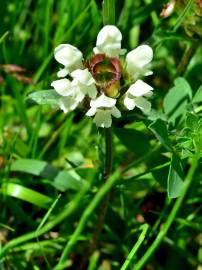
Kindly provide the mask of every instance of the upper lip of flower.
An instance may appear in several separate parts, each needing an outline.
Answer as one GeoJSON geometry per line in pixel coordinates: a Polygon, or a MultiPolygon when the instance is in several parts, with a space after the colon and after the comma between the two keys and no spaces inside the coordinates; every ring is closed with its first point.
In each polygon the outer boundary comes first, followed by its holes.
{"type": "Polygon", "coordinates": [[[107,25],[103,27],[98,34],[96,43],[96,47],[94,49],[94,53],[96,54],[101,53],[105,53],[107,56],[112,57],[118,57],[121,49],[121,45],[122,35],[119,29],[116,27],[112,25],[107,25]]]}

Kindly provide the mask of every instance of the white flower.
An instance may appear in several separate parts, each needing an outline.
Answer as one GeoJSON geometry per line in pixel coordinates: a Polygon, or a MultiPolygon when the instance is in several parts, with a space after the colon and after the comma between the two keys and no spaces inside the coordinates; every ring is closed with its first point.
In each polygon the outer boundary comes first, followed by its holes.
{"type": "Polygon", "coordinates": [[[153,72],[149,70],[148,70],[147,66],[151,61],[153,57],[153,51],[151,47],[147,45],[143,45],[139,46],[135,49],[129,52],[126,57],[126,70],[133,79],[136,80],[140,75],[147,76],[153,74],[153,72]]]}
{"type": "Polygon", "coordinates": [[[117,118],[121,117],[121,112],[117,109],[115,105],[116,103],[116,99],[111,98],[106,96],[106,95],[103,94],[100,96],[95,100],[91,100],[90,105],[91,107],[86,114],[88,116],[93,116],[95,115],[93,122],[99,127],[105,128],[109,128],[111,126],[112,122],[112,116],[116,117],[117,118]]]}
{"type": "Polygon", "coordinates": [[[63,79],[57,80],[52,82],[51,85],[59,95],[64,96],[71,96],[73,94],[74,88],[73,89],[71,81],[65,78],[63,79]]]}
{"type": "Polygon", "coordinates": [[[57,73],[58,77],[64,77],[71,72],[76,69],[78,69],[83,68],[83,64],[82,62],[83,56],[82,52],[75,47],[69,44],[60,44],[59,46],[55,48],[54,53],[55,58],[60,64],[64,65],[64,69],[61,70],[57,73]]]}
{"type": "Polygon", "coordinates": [[[93,49],[95,54],[102,53],[106,54],[106,56],[113,57],[118,57],[121,50],[121,45],[122,35],[119,29],[116,27],[112,25],[107,25],[103,27],[98,34],[97,38],[96,47],[93,49]]]}
{"type": "Polygon", "coordinates": [[[70,96],[66,97],[61,97],[61,99],[59,101],[59,105],[60,109],[64,111],[64,113],[66,113],[70,111],[73,111],[78,105],[78,101],[73,97],[70,96]]]}
{"type": "Polygon", "coordinates": [[[137,107],[143,111],[144,113],[148,113],[151,109],[151,103],[144,98],[144,96],[149,97],[147,96],[151,96],[153,88],[149,85],[141,80],[137,80],[135,83],[130,86],[125,95],[124,99],[124,103],[125,107],[129,110],[133,110],[136,106],[137,107]]]}
{"type": "Polygon", "coordinates": [[[83,97],[86,95],[88,95],[90,98],[95,99],[97,94],[97,90],[95,85],[95,81],[91,74],[88,70],[89,69],[80,70],[82,69],[77,69],[71,73],[71,75],[74,79],[72,82],[72,83],[75,87],[79,88],[79,90],[83,93],[83,97]]]}
{"type": "Polygon", "coordinates": [[[78,105],[85,97],[87,95],[91,98],[96,98],[97,92],[96,86],[95,85],[95,81],[90,72],[86,69],[85,70],[77,69],[71,73],[72,78],[73,76],[73,81],[71,81],[65,78],[57,80],[52,82],[51,85],[55,90],[58,94],[62,96],[59,104],[60,108],[65,112],[67,112],[75,109],[78,105]]]}
{"type": "Polygon", "coordinates": [[[61,97],[59,101],[59,105],[60,109],[64,111],[66,113],[70,111],[75,109],[78,105],[80,101],[80,97],[79,99],[80,93],[77,88],[74,87],[71,81],[65,78],[63,79],[57,80],[52,82],[51,85],[60,96],[61,94],[61,97]]]}

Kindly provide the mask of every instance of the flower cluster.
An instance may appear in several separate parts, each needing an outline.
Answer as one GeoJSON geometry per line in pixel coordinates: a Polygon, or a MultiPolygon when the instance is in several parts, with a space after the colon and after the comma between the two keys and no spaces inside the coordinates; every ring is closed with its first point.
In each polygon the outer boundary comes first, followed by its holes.
{"type": "Polygon", "coordinates": [[[56,74],[60,79],[53,81],[51,85],[60,96],[60,107],[65,113],[74,110],[77,106],[82,105],[87,109],[86,115],[95,117],[93,120],[98,127],[110,128],[112,121],[112,117],[121,118],[121,108],[123,107],[128,110],[133,110],[136,106],[145,113],[149,113],[151,106],[150,102],[145,98],[151,96],[153,88],[140,79],[143,76],[151,75],[152,71],[148,69],[148,65],[151,61],[153,57],[153,52],[151,47],[147,45],[142,45],[131,51],[126,56],[124,61],[123,58],[124,50],[121,49],[121,45],[122,35],[118,28],[112,25],[107,25],[102,28],[97,37],[96,47],[93,50],[94,53],[90,59],[84,61],[82,52],[75,47],[69,44],[61,44],[55,49],[54,53],[55,59],[64,67],[56,74]]]}

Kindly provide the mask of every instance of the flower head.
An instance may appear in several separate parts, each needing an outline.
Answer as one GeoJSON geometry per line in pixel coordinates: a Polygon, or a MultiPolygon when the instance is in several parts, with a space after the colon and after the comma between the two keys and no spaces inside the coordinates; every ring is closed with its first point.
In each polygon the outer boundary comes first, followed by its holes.
{"type": "Polygon", "coordinates": [[[58,77],[63,77],[63,78],[52,82],[51,85],[60,96],[59,103],[60,108],[65,112],[73,110],[80,105],[85,110],[87,116],[93,117],[93,121],[98,127],[109,128],[112,124],[112,117],[121,118],[121,112],[119,107],[122,100],[126,109],[132,110],[136,107],[140,108],[144,113],[148,113],[151,107],[151,103],[147,99],[152,93],[153,88],[138,78],[151,75],[152,71],[148,68],[153,56],[153,52],[151,47],[147,45],[141,45],[127,54],[125,60],[120,61],[119,56],[122,52],[121,45],[122,35],[119,29],[112,25],[107,25],[102,28],[97,37],[96,46],[93,50],[94,54],[88,59],[84,60],[81,51],[69,44],[61,44],[54,50],[55,59],[64,67],[57,73],[58,77]],[[125,84],[130,84],[130,88],[126,89],[125,84]],[[64,77],[68,75],[68,79],[64,77]]]}

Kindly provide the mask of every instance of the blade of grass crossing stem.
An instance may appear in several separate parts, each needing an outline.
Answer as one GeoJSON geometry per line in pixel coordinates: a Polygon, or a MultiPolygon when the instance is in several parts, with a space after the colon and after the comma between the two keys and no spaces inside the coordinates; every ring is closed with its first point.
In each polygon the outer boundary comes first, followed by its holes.
{"type": "Polygon", "coordinates": [[[180,26],[188,13],[194,1],[195,0],[189,0],[189,1],[182,12],[178,18],[176,23],[173,29],[174,32],[178,31],[177,30],[180,26]]]}
{"type": "MultiPolygon", "coordinates": [[[[51,213],[52,212],[61,196],[61,194],[58,195],[58,196],[52,204],[50,208],[45,215],[41,221],[39,225],[36,230],[37,233],[43,226],[49,217],[51,213]]],[[[50,264],[44,251],[44,249],[40,242],[39,237],[36,237],[37,241],[39,245],[39,248],[43,256],[47,266],[47,269],[52,269],[51,265],[50,264]]]]}
{"type": "Polygon", "coordinates": [[[60,127],[52,133],[52,135],[48,141],[46,143],[42,149],[38,156],[39,159],[42,159],[47,150],[49,149],[51,145],[55,142],[58,137],[62,132],[65,127],[66,123],[66,122],[68,119],[62,123],[60,127]]]}
{"type": "Polygon", "coordinates": [[[31,152],[31,157],[34,158],[36,157],[36,152],[38,140],[39,139],[38,134],[39,131],[41,126],[41,108],[40,106],[38,111],[37,111],[35,119],[36,119],[36,124],[34,128],[33,129],[33,130],[30,141],[30,147],[28,148],[32,149],[31,152]]]}
{"type": "Polygon", "coordinates": [[[114,25],[115,23],[115,0],[104,0],[103,3],[103,21],[104,25],[114,25]]]}
{"type": "MultiPolygon", "coordinates": [[[[55,207],[59,200],[61,196],[61,194],[59,194],[57,198],[55,200],[50,207],[50,208],[45,215],[41,221],[39,225],[36,230],[36,233],[41,229],[49,217],[51,213],[55,207]]],[[[36,238],[38,238],[37,235],[36,238]]]]}
{"type": "Polygon", "coordinates": [[[133,269],[134,270],[141,270],[145,264],[150,258],[156,250],[160,245],[167,233],[173,222],[174,221],[179,210],[185,197],[192,182],[194,174],[196,170],[198,165],[199,155],[197,154],[193,157],[191,166],[189,170],[186,178],[184,182],[184,186],[181,195],[176,201],[168,217],[161,230],[154,241],[147,250],[144,254],[139,260],[133,269]]]}
{"type": "Polygon", "coordinates": [[[50,28],[51,28],[50,24],[51,20],[51,16],[53,4],[53,0],[49,0],[45,2],[45,7],[44,5],[45,10],[45,14],[44,18],[45,16],[44,27],[44,56],[47,57],[48,55],[49,48],[49,44],[50,28]]]}
{"type": "Polygon", "coordinates": [[[80,202],[83,198],[86,193],[89,189],[90,185],[89,183],[89,186],[85,185],[80,191],[74,198],[74,199],[65,206],[64,205],[64,210],[54,217],[54,219],[50,221],[41,228],[36,231],[31,232],[16,238],[8,242],[0,251],[0,259],[4,258],[5,254],[12,248],[18,245],[35,238],[46,233],[62,222],[65,219],[69,216],[80,206],[80,202]]]}
{"type": "Polygon", "coordinates": [[[135,255],[142,244],[146,236],[146,234],[149,228],[148,224],[144,224],[142,227],[142,231],[138,239],[138,240],[133,247],[125,261],[120,270],[125,270],[127,269],[129,265],[132,261],[135,255]]]}
{"type": "Polygon", "coordinates": [[[99,259],[100,253],[97,251],[95,251],[92,255],[89,260],[89,265],[87,270],[96,270],[97,268],[97,264],[99,259]]]}
{"type": "Polygon", "coordinates": [[[71,135],[71,130],[73,117],[74,115],[70,113],[69,114],[69,115],[66,121],[65,120],[65,125],[64,129],[61,133],[60,135],[60,139],[58,145],[59,152],[59,156],[61,156],[65,148],[65,145],[68,140],[70,133],[71,135]]]}
{"type": "Polygon", "coordinates": [[[24,96],[23,98],[21,92],[20,94],[20,89],[18,84],[16,83],[14,79],[10,78],[10,82],[13,86],[12,90],[15,98],[16,106],[16,111],[18,112],[19,116],[24,124],[26,129],[29,136],[31,136],[32,132],[32,127],[29,121],[29,119],[27,113],[26,106],[24,100],[24,96]]]}
{"type": "Polygon", "coordinates": [[[120,171],[117,171],[109,177],[108,181],[104,184],[88,206],[81,217],[79,222],[75,230],[70,239],[67,243],[61,256],[59,262],[55,267],[54,270],[58,270],[63,269],[66,267],[65,262],[66,262],[68,257],[74,246],[77,242],[79,238],[79,237],[83,230],[89,218],[95,209],[104,197],[109,191],[113,186],[119,177],[120,175],[120,171]]]}
{"type": "Polygon", "coordinates": [[[0,38],[0,44],[4,41],[9,34],[9,31],[5,32],[0,38]]]}

